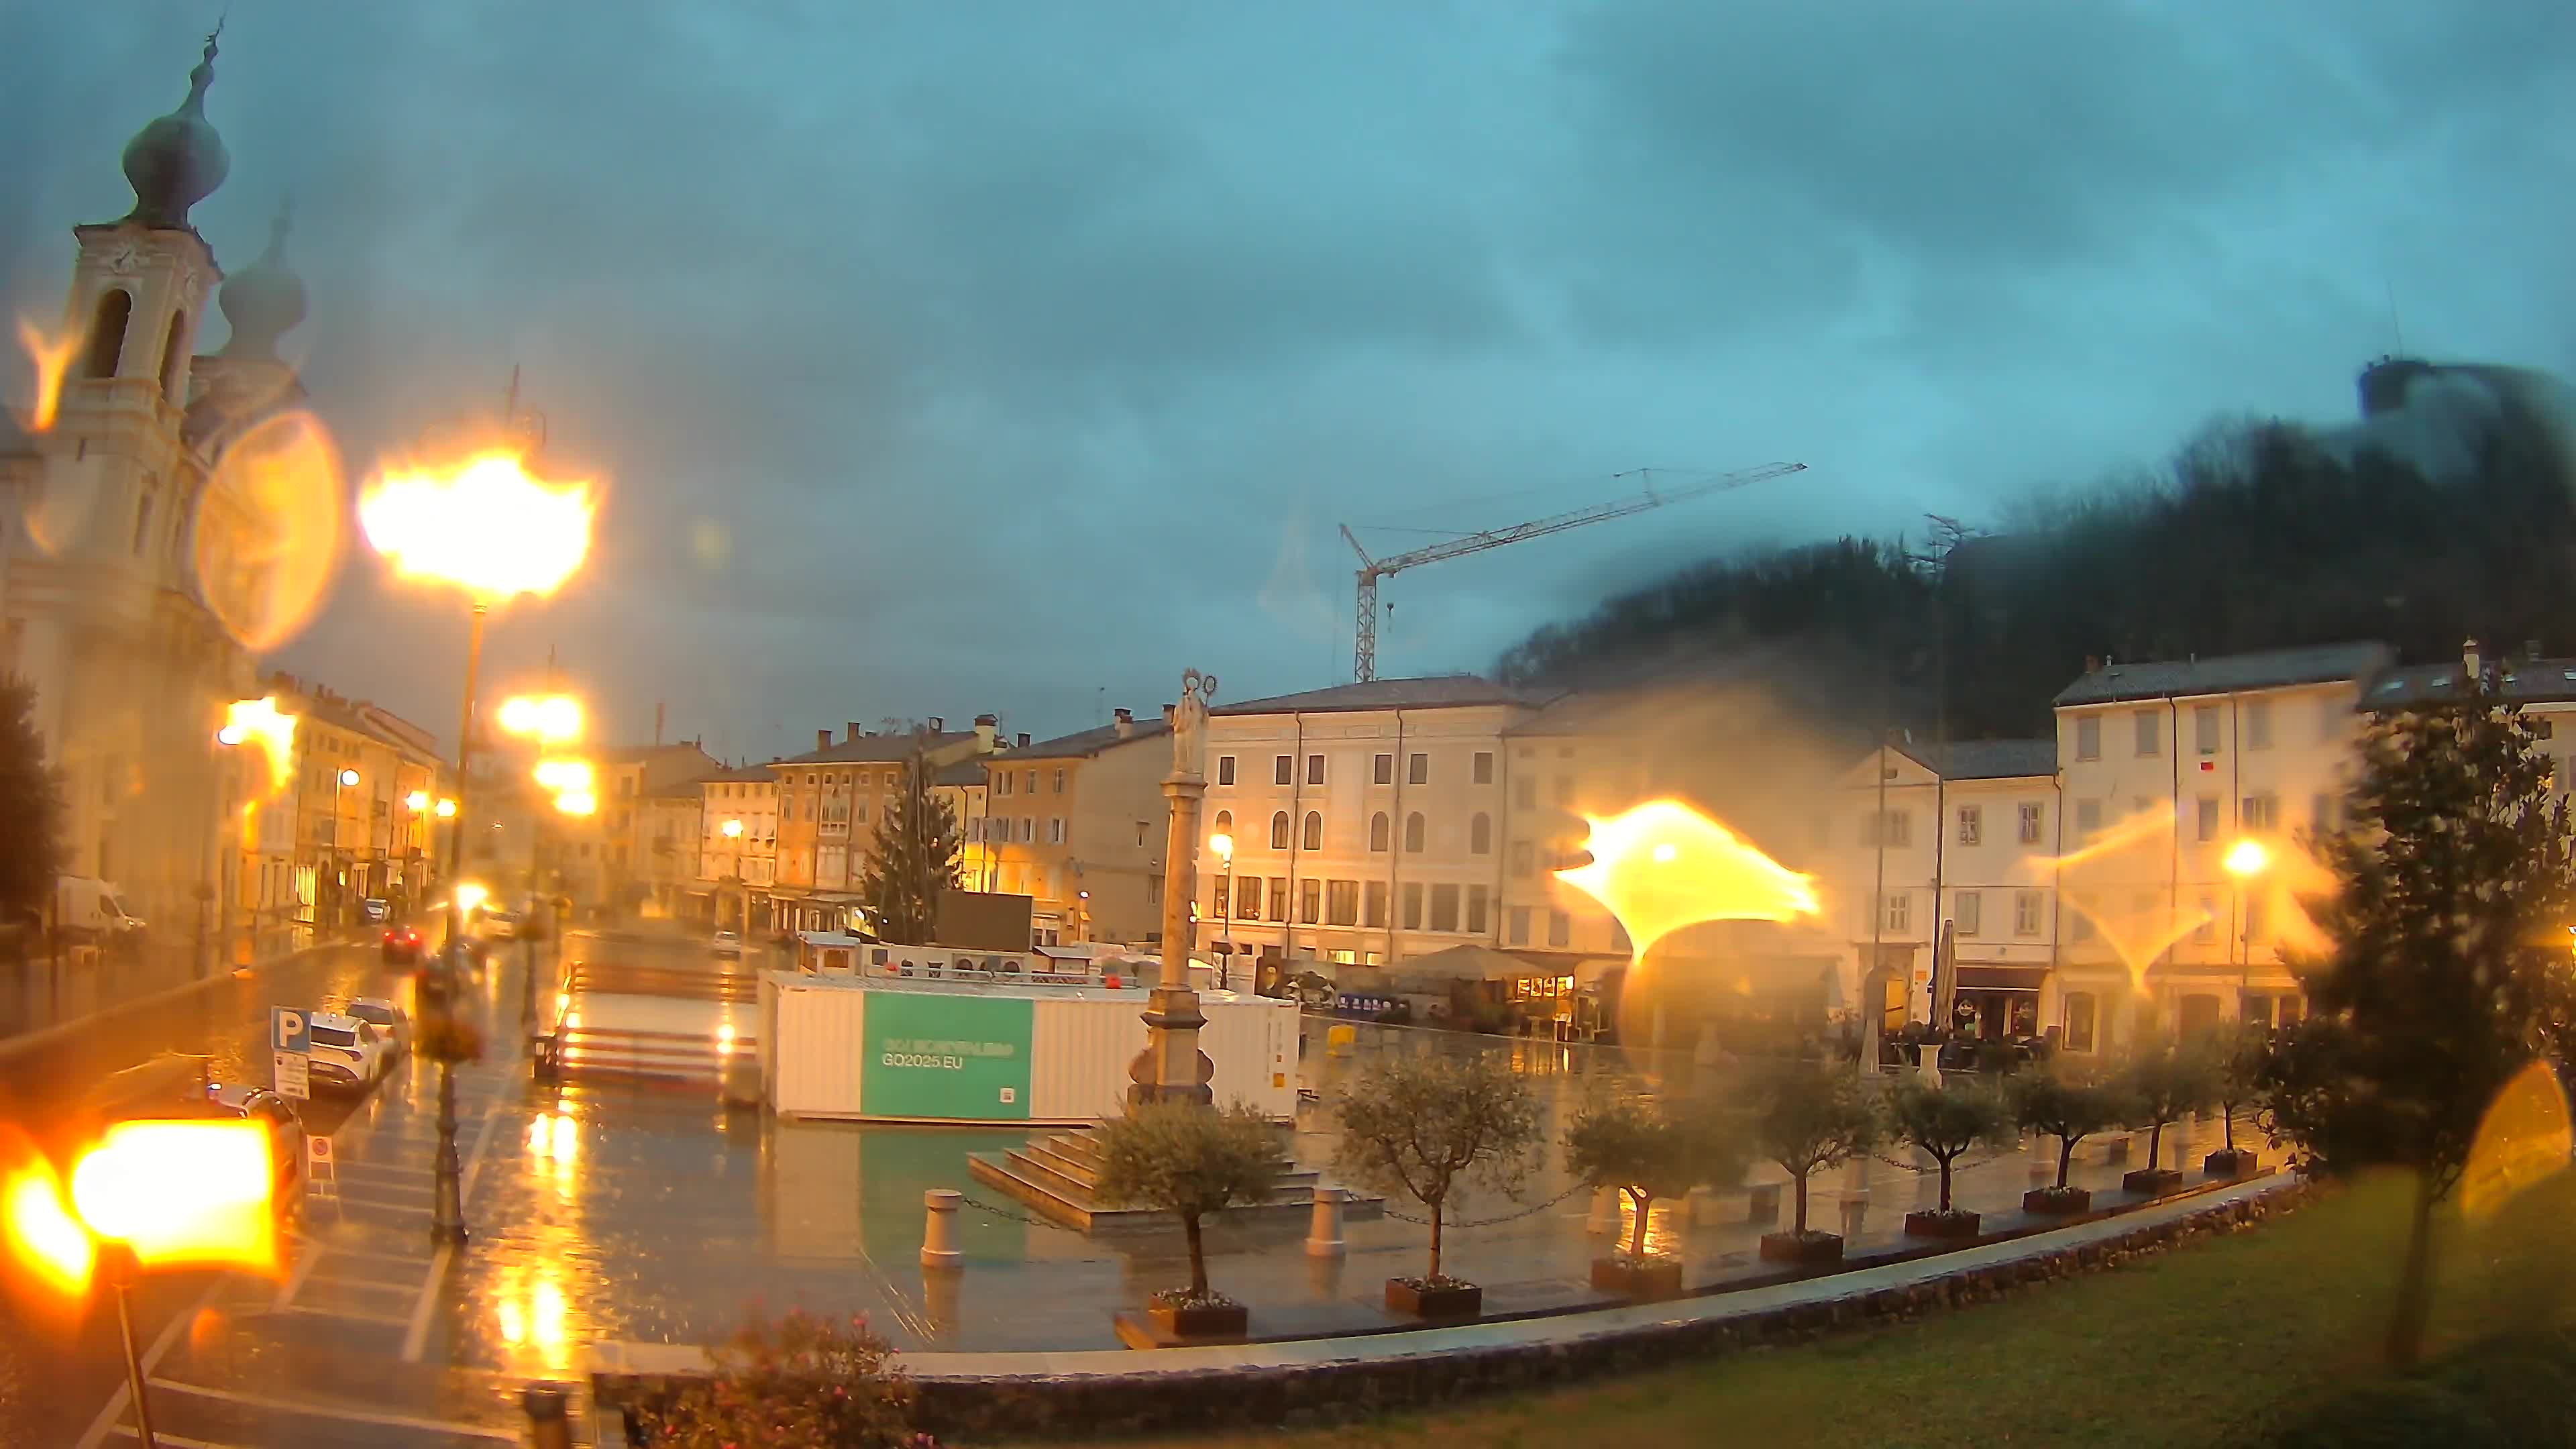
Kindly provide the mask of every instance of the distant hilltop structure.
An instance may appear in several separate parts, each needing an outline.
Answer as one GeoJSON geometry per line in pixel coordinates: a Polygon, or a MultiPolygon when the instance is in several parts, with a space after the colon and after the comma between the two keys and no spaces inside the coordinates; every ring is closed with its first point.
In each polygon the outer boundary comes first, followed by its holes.
{"type": "Polygon", "coordinates": [[[2576,489],[2576,390],[2560,379],[2535,369],[2489,364],[2439,364],[2413,357],[2385,356],[2364,367],[2356,382],[2361,419],[2356,423],[2314,430],[2319,443],[2342,458],[2376,450],[2410,462],[2437,482],[2465,481],[2478,476],[2491,446],[2500,441],[2524,441],[2544,451],[2561,481],[2576,489]]]}

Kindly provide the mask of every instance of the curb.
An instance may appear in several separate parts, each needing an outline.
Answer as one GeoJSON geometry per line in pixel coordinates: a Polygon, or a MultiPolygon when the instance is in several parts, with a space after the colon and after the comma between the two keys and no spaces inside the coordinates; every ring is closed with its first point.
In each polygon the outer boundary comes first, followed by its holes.
{"type": "Polygon", "coordinates": [[[62,1022],[0,1042],[0,1064],[12,1061],[128,1013],[175,1002],[217,984],[255,975],[271,966],[313,950],[330,949],[352,943],[321,942],[241,967],[223,970],[145,995],[121,1000],[70,1021],[62,1022]]]}
{"type": "MultiPolygon", "coordinates": [[[[1437,1329],[1155,1352],[906,1353],[897,1360],[915,1391],[919,1427],[947,1437],[1070,1437],[1315,1424],[1596,1378],[1736,1350],[1778,1346],[1998,1298],[2019,1286],[2094,1271],[2211,1235],[2240,1230],[2307,1203],[2314,1189],[2302,1178],[2273,1176],[2095,1221],[1927,1257],[1695,1298],[1437,1329]]],[[[605,1408],[666,1393],[673,1380],[703,1375],[707,1351],[693,1346],[598,1344],[591,1349],[589,1376],[595,1402],[605,1408]]]]}

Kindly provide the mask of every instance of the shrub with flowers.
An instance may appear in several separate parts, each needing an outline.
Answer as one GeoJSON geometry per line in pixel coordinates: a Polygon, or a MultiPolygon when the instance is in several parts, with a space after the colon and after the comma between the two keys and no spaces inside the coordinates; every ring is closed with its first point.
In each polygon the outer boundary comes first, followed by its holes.
{"type": "Polygon", "coordinates": [[[631,1425],[644,1445],[674,1449],[937,1449],[929,1435],[915,1433],[910,1421],[914,1389],[895,1366],[892,1345],[869,1330],[864,1315],[837,1321],[793,1310],[772,1324],[753,1317],[729,1342],[713,1351],[714,1373],[687,1381],[665,1398],[635,1410],[631,1425]]]}

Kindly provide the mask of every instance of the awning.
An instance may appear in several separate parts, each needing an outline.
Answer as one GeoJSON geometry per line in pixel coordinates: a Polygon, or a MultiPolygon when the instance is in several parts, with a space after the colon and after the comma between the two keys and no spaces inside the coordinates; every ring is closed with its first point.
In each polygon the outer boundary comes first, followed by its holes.
{"type": "Polygon", "coordinates": [[[1961,990],[1985,989],[2038,992],[2048,973],[2048,968],[2016,966],[1982,966],[1962,964],[1956,967],[1955,988],[1961,990]]]}

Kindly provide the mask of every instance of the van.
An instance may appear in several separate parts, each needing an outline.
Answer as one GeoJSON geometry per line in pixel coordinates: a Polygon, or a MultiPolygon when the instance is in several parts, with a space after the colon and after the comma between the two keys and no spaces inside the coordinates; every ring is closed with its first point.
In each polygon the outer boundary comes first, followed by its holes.
{"type": "Polygon", "coordinates": [[[57,879],[55,925],[72,939],[100,941],[134,936],[145,930],[145,923],[126,910],[113,884],[94,878],[67,876],[57,879]]]}

